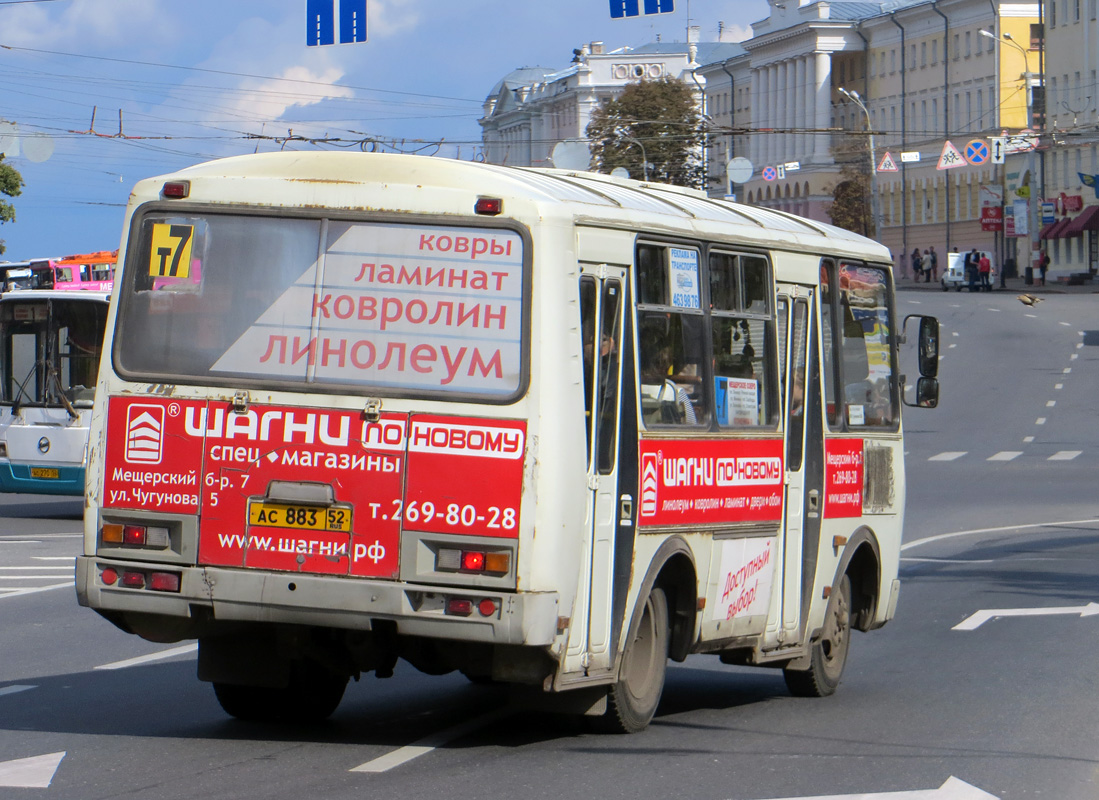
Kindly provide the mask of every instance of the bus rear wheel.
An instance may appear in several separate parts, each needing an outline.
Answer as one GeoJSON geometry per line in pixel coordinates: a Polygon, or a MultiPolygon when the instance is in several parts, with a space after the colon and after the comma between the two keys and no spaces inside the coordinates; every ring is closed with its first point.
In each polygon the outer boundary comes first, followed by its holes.
{"type": "Polygon", "coordinates": [[[784,669],[785,682],[793,695],[801,697],[822,697],[832,695],[838,686],[844,670],[850,646],[851,629],[851,584],[848,576],[844,575],[836,591],[832,594],[820,639],[812,645],[811,666],[806,670],[784,669]]]}
{"type": "Polygon", "coordinates": [[[300,661],[293,665],[288,686],[282,688],[260,687],[215,682],[213,686],[218,702],[226,713],[241,720],[270,723],[313,723],[325,720],[334,712],[342,699],[348,680],[347,675],[338,675],[310,662],[300,661]]]}
{"type": "Polygon", "coordinates": [[[654,715],[660,700],[666,676],[669,630],[667,603],[663,589],[653,588],[641,611],[641,618],[635,634],[627,644],[621,662],[618,681],[609,690],[607,711],[601,720],[603,728],[609,731],[624,733],[640,732],[646,728],[654,715]]]}

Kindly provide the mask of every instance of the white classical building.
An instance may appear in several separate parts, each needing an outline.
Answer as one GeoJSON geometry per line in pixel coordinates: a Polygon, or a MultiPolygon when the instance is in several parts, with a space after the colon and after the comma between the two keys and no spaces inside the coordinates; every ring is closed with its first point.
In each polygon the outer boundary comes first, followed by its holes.
{"type": "Polygon", "coordinates": [[[614,99],[629,82],[673,77],[696,85],[700,103],[704,84],[695,72],[699,63],[724,60],[743,52],[739,45],[731,43],[653,43],[637,48],[605,49],[603,42],[593,42],[575,50],[572,63],[564,69],[527,67],[516,70],[498,82],[486,98],[481,121],[484,158],[489,163],[523,166],[551,166],[550,155],[558,142],[585,138],[592,113],[604,99],[614,99]]]}

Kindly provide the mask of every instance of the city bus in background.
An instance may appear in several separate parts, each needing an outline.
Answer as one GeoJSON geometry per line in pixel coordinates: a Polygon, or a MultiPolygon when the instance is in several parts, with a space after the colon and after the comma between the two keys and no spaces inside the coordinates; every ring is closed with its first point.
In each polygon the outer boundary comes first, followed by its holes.
{"type": "Polygon", "coordinates": [[[320,720],[335,711],[351,676],[390,677],[398,658],[431,675],[457,670],[470,678],[522,687],[555,710],[589,715],[614,732],[643,730],[661,699],[667,662],[707,653],[724,663],[779,668],[796,695],[831,695],[842,678],[852,630],[876,630],[895,614],[905,489],[902,405],[937,405],[937,323],[932,317],[899,318],[888,249],[850,232],[783,213],[714,200],[699,191],[582,172],[512,168],[391,154],[284,153],[225,159],[138,183],[131,197],[92,426],[83,554],[77,561],[77,598],[123,630],[157,642],[198,639],[198,672],[229,715],[260,720],[320,720]],[[908,323],[917,332],[918,379],[906,387],[898,364],[908,323]]]}
{"type": "Polygon", "coordinates": [[[113,283],[113,276],[118,254],[117,250],[72,255],[57,259],[37,259],[0,266],[3,270],[5,291],[20,289],[86,290],[110,293],[113,283]]]}
{"type": "Polygon", "coordinates": [[[0,294],[0,492],[83,495],[89,425],[110,294],[102,290],[16,289],[0,294]]]}

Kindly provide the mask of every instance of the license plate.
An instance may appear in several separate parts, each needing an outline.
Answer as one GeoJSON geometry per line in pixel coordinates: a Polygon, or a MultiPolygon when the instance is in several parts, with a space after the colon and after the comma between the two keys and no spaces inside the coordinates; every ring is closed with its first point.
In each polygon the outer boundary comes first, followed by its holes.
{"type": "Polygon", "coordinates": [[[350,507],[329,507],[299,506],[256,501],[249,503],[249,525],[321,531],[333,531],[349,533],[352,528],[352,511],[350,507]]]}
{"type": "Polygon", "coordinates": [[[59,469],[55,468],[30,467],[30,477],[38,479],[59,479],[60,476],[59,469]]]}

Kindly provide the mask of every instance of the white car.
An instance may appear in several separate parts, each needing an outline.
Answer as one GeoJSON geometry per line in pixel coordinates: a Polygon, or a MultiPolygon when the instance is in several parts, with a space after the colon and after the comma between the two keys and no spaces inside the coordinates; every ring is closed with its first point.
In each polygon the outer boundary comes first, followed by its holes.
{"type": "MultiPolygon", "coordinates": [[[[943,273],[940,280],[943,291],[953,288],[957,291],[961,291],[963,287],[967,287],[969,283],[968,278],[965,273],[964,262],[965,253],[948,253],[948,267],[943,273]]],[[[992,270],[990,274],[990,280],[997,275],[993,253],[986,251],[978,251],[979,256],[987,256],[992,266],[992,270]]],[[[974,284],[980,286],[979,277],[974,284]]]]}

